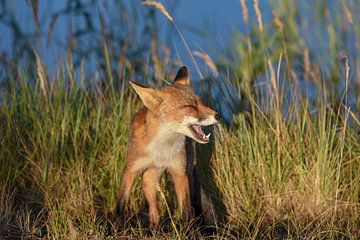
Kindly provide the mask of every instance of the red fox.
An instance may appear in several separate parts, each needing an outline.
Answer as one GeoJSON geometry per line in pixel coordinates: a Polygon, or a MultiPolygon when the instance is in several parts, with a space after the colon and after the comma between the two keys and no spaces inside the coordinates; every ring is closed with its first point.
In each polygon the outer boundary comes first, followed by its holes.
{"type": "Polygon", "coordinates": [[[162,173],[165,171],[169,172],[173,180],[177,197],[178,205],[183,220],[188,220],[191,216],[192,212],[190,199],[190,195],[192,180],[190,175],[193,156],[195,155],[193,141],[203,144],[209,143],[210,139],[210,134],[205,134],[202,127],[217,124],[220,120],[220,114],[204,105],[198,96],[192,91],[187,68],[184,66],[179,69],[172,85],[159,89],[147,88],[131,82],[129,83],[139,96],[145,106],[135,114],[131,124],[126,156],[126,165],[120,183],[120,191],[115,213],[120,215],[129,199],[130,191],[135,179],[138,175],[142,174],[142,188],[144,195],[149,207],[149,220],[151,229],[157,229],[160,218],[157,200],[157,187],[162,173]]]}

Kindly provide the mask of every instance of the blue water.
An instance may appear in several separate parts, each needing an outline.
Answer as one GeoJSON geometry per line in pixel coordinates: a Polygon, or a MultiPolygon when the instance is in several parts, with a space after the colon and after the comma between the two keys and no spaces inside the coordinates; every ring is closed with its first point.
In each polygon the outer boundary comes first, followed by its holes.
{"type": "MultiPolygon", "coordinates": [[[[244,30],[240,2],[236,0],[218,1],[220,0],[182,0],[180,1],[172,0],[170,1],[161,1],[169,11],[172,16],[179,27],[191,50],[205,51],[212,59],[220,52],[227,50],[231,40],[233,31],[244,30]]],[[[37,37],[37,30],[31,7],[28,1],[20,0],[7,1],[8,8],[6,11],[11,13],[18,24],[26,39],[31,41],[31,43],[42,56],[45,60],[49,67],[54,66],[62,62],[64,55],[64,49],[68,36],[68,28],[71,24],[73,29],[81,29],[85,24],[84,18],[73,15],[60,16],[57,18],[50,45],[47,45],[46,40],[48,30],[53,14],[66,8],[67,1],[53,1],[39,0],[39,7],[40,31],[41,39],[37,37]]],[[[166,45],[176,49],[179,56],[183,62],[191,65],[189,57],[186,52],[183,44],[171,23],[160,13],[157,11],[159,27],[159,37],[166,45]]],[[[16,52],[13,51],[13,46],[20,44],[14,42],[14,34],[9,26],[0,23],[0,30],[1,34],[0,43],[0,52],[10,57],[16,56],[16,52]]],[[[96,5],[96,11],[93,12],[95,20],[98,18],[98,12],[110,12],[115,20],[119,13],[117,5],[112,0],[108,0],[107,10],[104,1],[98,1],[96,5]]],[[[141,5],[140,1],[129,1],[125,1],[128,10],[134,9],[138,16],[138,28],[142,27],[142,22],[147,21],[144,12],[145,6],[141,5]]],[[[271,17],[271,12],[266,9],[270,9],[266,1],[260,1],[265,21],[271,17]]],[[[252,1],[248,1],[249,9],[251,19],[254,15],[252,5],[252,1]]],[[[100,21],[94,21],[97,28],[100,21]]],[[[113,28],[121,33],[121,28],[117,29],[113,28]]]]}
{"type": "MultiPolygon", "coordinates": [[[[224,1],[214,0],[161,0],[163,4],[168,10],[179,27],[191,50],[204,51],[213,59],[222,54],[233,47],[232,42],[234,32],[246,33],[249,29],[243,22],[240,0],[228,0],[224,1]]],[[[21,46],[22,42],[14,42],[14,33],[11,26],[13,20],[17,23],[25,41],[29,41],[41,55],[50,68],[56,66],[63,61],[70,25],[73,31],[82,29],[86,24],[86,20],[77,13],[64,15],[59,14],[52,35],[52,40],[48,46],[46,41],[49,27],[53,15],[66,9],[68,0],[57,1],[39,0],[39,9],[40,33],[37,29],[29,1],[21,0],[6,1],[7,9],[0,9],[0,13],[5,13],[7,25],[0,21],[0,53],[11,58],[16,56],[17,52],[13,50],[15,46],[21,46]]],[[[299,4],[299,15],[304,23],[300,28],[300,34],[305,37],[306,44],[314,54],[320,58],[325,67],[330,64],[326,44],[328,36],[326,27],[318,16],[318,9],[320,4],[307,0],[299,4]]],[[[101,1],[83,0],[82,2],[93,2],[91,9],[86,9],[93,21],[95,29],[100,29],[100,14],[102,14],[105,21],[113,30],[115,35],[123,36],[127,34],[121,25],[117,26],[117,20],[120,14],[118,0],[107,0],[101,1]]],[[[177,53],[172,58],[178,58],[186,64],[192,66],[190,58],[173,25],[160,12],[156,10],[159,39],[177,53]]],[[[146,22],[150,21],[145,10],[153,7],[141,5],[141,1],[129,0],[122,1],[125,5],[125,11],[129,16],[129,22],[136,23],[135,30],[137,40],[141,39],[142,28],[146,22]]],[[[272,24],[272,12],[277,1],[270,2],[261,0],[259,2],[264,24],[272,24]]],[[[339,5],[334,0],[327,1],[330,16],[334,15],[334,22],[339,22],[335,17],[339,17],[339,5]]],[[[78,44],[84,46],[92,47],[94,39],[99,36],[89,34],[82,37],[78,44]]],[[[355,36],[349,36],[347,46],[343,46],[347,55],[355,51],[355,36]]],[[[252,0],[247,0],[246,3],[249,11],[250,23],[257,24],[252,0]]],[[[349,7],[353,6],[353,10],[360,9],[360,4],[352,3],[352,1],[345,1],[349,7]]],[[[353,14],[354,24],[348,27],[356,28],[357,15],[353,14]]],[[[335,31],[339,35],[339,26],[335,25],[335,31]]],[[[72,0],[73,6],[78,0],[72,0]]],[[[87,63],[92,59],[86,59],[87,63]]],[[[353,60],[350,55],[351,64],[353,60]]]]}

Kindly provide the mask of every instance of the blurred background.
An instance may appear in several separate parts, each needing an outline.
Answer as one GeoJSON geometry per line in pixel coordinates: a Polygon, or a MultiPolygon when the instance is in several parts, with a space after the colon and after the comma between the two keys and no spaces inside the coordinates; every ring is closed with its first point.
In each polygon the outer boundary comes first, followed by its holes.
{"type": "MultiPolygon", "coordinates": [[[[106,79],[106,53],[111,61],[111,70],[115,86],[126,80],[133,80],[159,86],[165,80],[170,80],[178,66],[185,64],[191,68],[194,82],[210,75],[216,78],[226,77],[222,87],[232,96],[241,89],[261,87],[266,75],[266,67],[268,59],[277,67],[281,54],[284,65],[280,70],[286,69],[290,83],[296,82],[305,96],[316,99],[319,87],[330,89],[328,96],[330,101],[338,100],[345,89],[345,59],[348,59],[350,68],[349,83],[351,87],[348,101],[353,108],[359,105],[358,93],[360,81],[358,66],[360,29],[356,24],[359,20],[358,12],[360,5],[356,0],[325,0],[313,1],[285,0],[267,1],[231,0],[223,2],[214,0],[184,1],[173,0],[161,2],[173,18],[173,23],[153,6],[144,6],[141,1],[106,0],[102,1],[88,0],[49,1],[33,0],[23,0],[11,1],[1,0],[0,5],[0,56],[1,66],[0,75],[3,85],[9,74],[9,69],[19,66],[26,67],[31,73],[35,60],[34,49],[43,60],[50,75],[55,75],[57,67],[70,59],[77,74],[82,66],[88,83],[106,79]]],[[[217,99],[230,98],[215,93],[217,99]]]]}

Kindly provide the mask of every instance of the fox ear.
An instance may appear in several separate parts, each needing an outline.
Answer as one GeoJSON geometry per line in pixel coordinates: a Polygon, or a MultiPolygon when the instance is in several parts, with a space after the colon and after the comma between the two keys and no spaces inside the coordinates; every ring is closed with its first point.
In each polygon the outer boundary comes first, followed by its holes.
{"type": "Polygon", "coordinates": [[[181,67],[178,71],[176,76],[174,80],[174,84],[189,85],[190,85],[190,81],[187,67],[186,66],[182,66],[184,67],[181,67]]]}
{"type": "Polygon", "coordinates": [[[152,88],[144,87],[140,85],[130,81],[129,82],[132,87],[136,92],[139,96],[145,106],[150,110],[156,108],[162,101],[161,92],[152,88]]]}

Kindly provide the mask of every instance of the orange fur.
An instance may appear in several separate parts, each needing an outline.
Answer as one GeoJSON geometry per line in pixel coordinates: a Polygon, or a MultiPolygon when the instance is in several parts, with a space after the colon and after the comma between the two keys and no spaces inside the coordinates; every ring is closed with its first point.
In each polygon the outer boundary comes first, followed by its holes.
{"type": "Polygon", "coordinates": [[[191,190],[192,180],[191,173],[194,160],[194,148],[184,143],[196,141],[203,144],[209,142],[209,136],[205,135],[201,127],[218,123],[220,115],[213,110],[203,104],[198,96],[191,90],[187,68],[182,66],[179,70],[173,84],[158,90],[150,88],[146,88],[131,82],[131,85],[144,103],[145,107],[136,113],[132,121],[127,149],[126,166],[121,180],[119,197],[116,208],[116,212],[120,215],[129,199],[131,188],[136,177],[141,174],[143,175],[142,186],[145,198],[149,206],[149,213],[150,225],[154,230],[158,225],[160,219],[157,200],[157,186],[161,175],[165,170],[170,172],[174,182],[180,211],[184,219],[188,219],[191,215],[191,190]]]}

